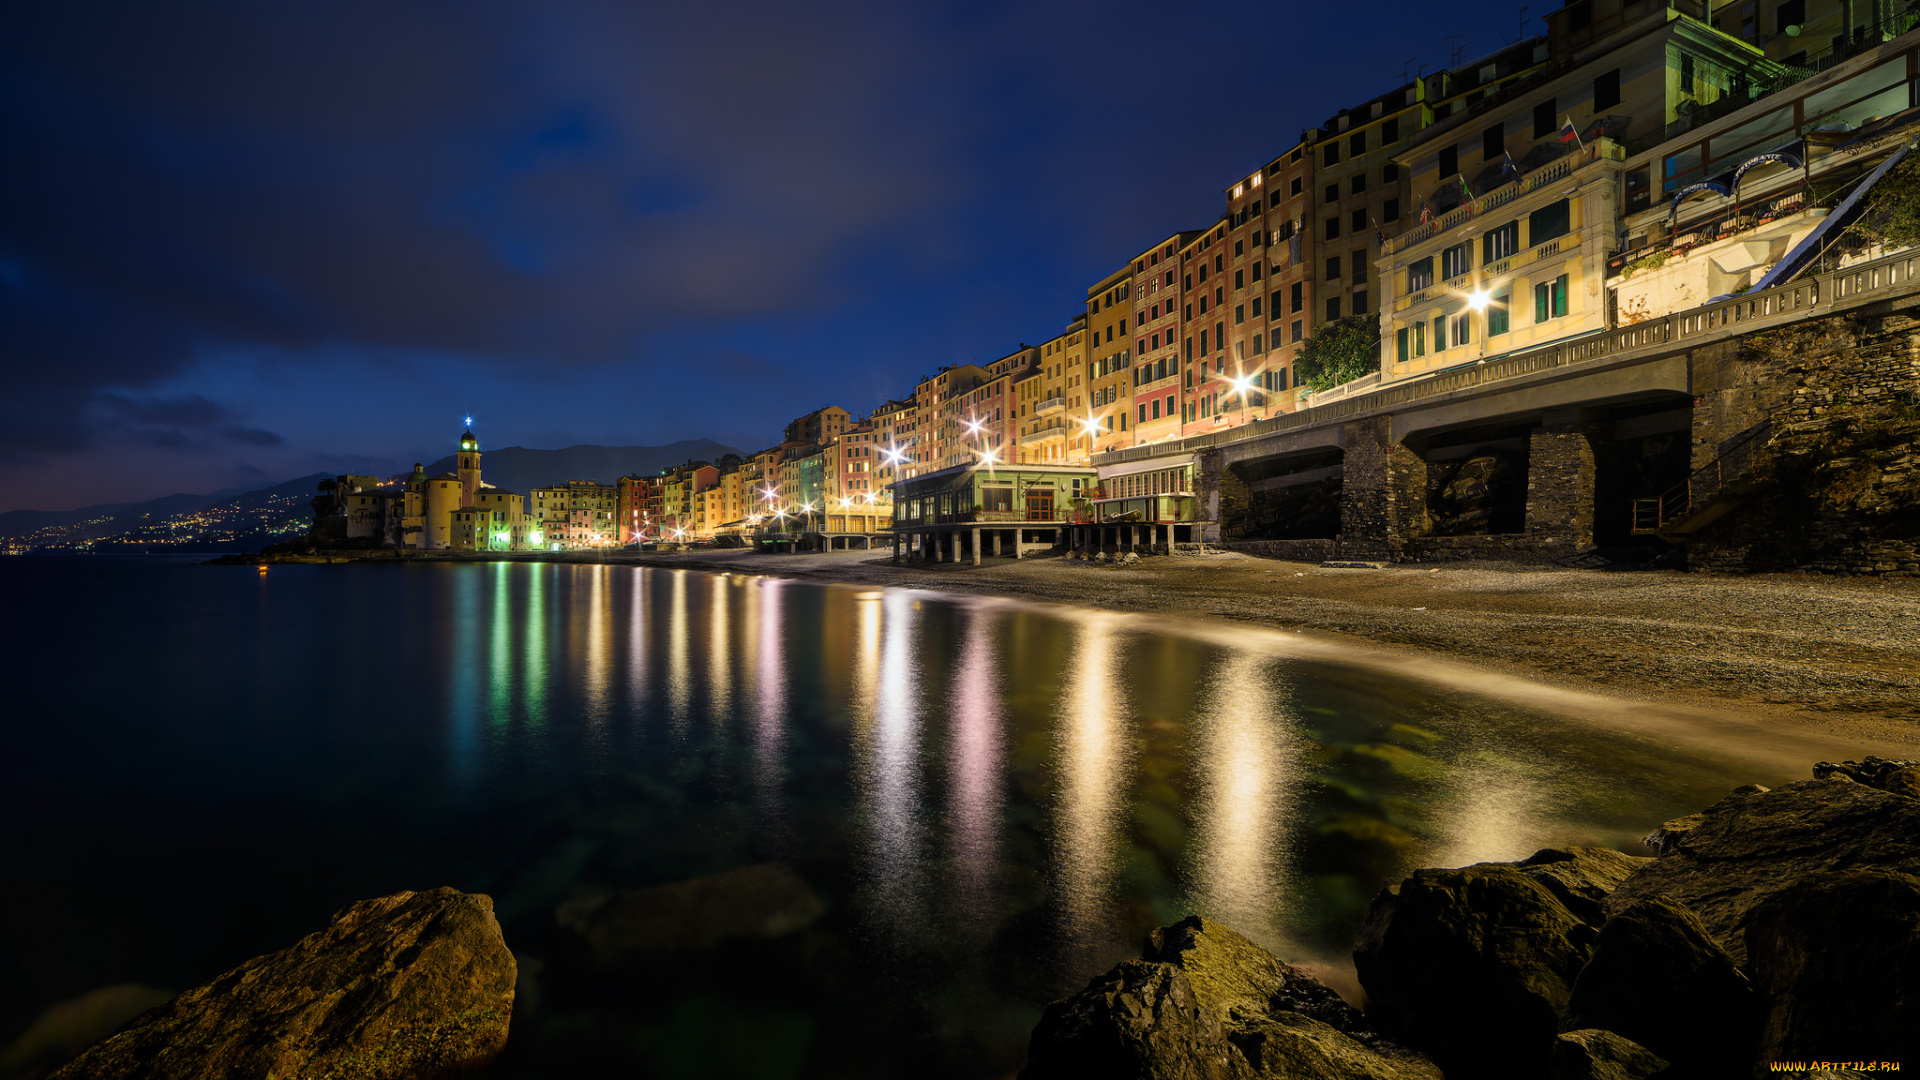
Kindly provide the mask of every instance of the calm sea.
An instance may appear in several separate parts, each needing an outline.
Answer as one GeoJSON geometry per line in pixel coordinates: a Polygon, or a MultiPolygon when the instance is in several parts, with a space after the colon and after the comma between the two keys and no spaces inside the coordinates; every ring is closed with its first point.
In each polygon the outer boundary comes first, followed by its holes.
{"type": "Polygon", "coordinates": [[[0,724],[0,1042],[52,1002],[129,981],[182,990],[316,929],[351,900],[441,884],[490,894],[524,972],[511,1044],[496,1076],[987,1077],[1011,1074],[1042,1007],[1129,954],[1149,927],[1201,911],[1336,979],[1370,896],[1411,867],[1520,857],[1549,844],[1630,845],[1654,823],[1698,808],[1739,783],[1786,779],[1738,762],[1341,663],[1290,654],[1279,634],[1187,635],[1134,617],[975,599],[621,566],[504,564],[233,568],[161,559],[11,559],[0,563],[6,607],[4,724],[0,724]],[[763,864],[787,866],[817,899],[818,918],[790,934],[604,967],[555,916],[569,900],[763,864]]]}

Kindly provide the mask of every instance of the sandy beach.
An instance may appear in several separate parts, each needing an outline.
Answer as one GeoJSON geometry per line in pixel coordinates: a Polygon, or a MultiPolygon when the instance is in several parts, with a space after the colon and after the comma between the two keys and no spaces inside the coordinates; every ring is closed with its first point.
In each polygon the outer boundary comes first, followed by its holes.
{"type": "Polygon", "coordinates": [[[1851,737],[1920,744],[1920,581],[1793,575],[1723,576],[1672,571],[1551,569],[1483,563],[1373,569],[1337,569],[1228,553],[1152,557],[1126,567],[1056,557],[988,560],[984,565],[896,566],[881,552],[786,554],[710,549],[617,559],[648,564],[876,586],[895,586],[1101,607],[1124,612],[1243,622],[1454,662],[1609,697],[1702,708],[1851,737]]]}

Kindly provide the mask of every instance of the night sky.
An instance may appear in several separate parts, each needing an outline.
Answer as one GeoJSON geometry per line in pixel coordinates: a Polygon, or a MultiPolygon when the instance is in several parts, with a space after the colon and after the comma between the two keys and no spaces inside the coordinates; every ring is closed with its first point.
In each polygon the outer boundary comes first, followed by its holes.
{"type": "Polygon", "coordinates": [[[1521,35],[1520,7],[1413,4],[649,4],[12,3],[0,15],[0,508],[59,508],[270,483],[317,471],[392,471],[448,453],[468,412],[484,445],[654,444],[707,436],[751,451],[774,442],[785,420],[829,401],[863,413],[941,364],[992,359],[1062,330],[1092,282],[1168,232],[1213,223],[1226,186],[1293,144],[1301,130],[1458,56],[1467,61],[1521,35]]]}

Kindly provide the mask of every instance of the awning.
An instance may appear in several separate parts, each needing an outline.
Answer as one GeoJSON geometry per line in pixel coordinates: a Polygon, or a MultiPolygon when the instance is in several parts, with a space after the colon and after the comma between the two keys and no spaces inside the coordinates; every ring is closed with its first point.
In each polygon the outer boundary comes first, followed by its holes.
{"type": "Polygon", "coordinates": [[[1676,217],[1679,205],[1690,196],[1702,193],[1716,193],[1722,196],[1730,195],[1730,186],[1725,182],[1715,179],[1709,179],[1700,181],[1682,188],[1674,194],[1670,207],[1669,218],[1670,222],[1676,217]]]}
{"type": "Polygon", "coordinates": [[[1801,168],[1803,164],[1804,145],[1802,141],[1797,140],[1787,145],[1755,155],[1745,160],[1733,170],[1729,186],[1729,194],[1737,197],[1738,190],[1743,177],[1752,170],[1764,165],[1777,163],[1786,165],[1792,168],[1801,168]]]}

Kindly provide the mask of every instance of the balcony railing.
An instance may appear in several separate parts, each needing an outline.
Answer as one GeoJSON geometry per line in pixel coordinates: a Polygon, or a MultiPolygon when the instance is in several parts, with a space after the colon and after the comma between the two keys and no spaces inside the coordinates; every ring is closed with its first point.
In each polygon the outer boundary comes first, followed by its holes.
{"type": "Polygon", "coordinates": [[[1039,415],[1065,408],[1066,400],[1063,395],[1056,395],[1042,400],[1035,404],[1034,409],[1035,414],[1039,415]]]}
{"type": "Polygon", "coordinates": [[[1450,231],[1473,218],[1600,162],[1625,160],[1622,147],[1610,139],[1602,138],[1589,145],[1585,152],[1576,151],[1521,176],[1517,182],[1509,182],[1447,211],[1433,220],[1400,233],[1393,241],[1392,250],[1400,254],[1415,245],[1450,231]]]}
{"type": "MultiPolygon", "coordinates": [[[[1562,251],[1577,248],[1583,241],[1585,230],[1574,230],[1550,241],[1480,268],[1480,274],[1491,276],[1503,276],[1543,259],[1558,256],[1562,251]]],[[[1399,313],[1444,295],[1457,295],[1469,291],[1460,285],[1462,279],[1470,275],[1462,275],[1453,279],[1395,299],[1392,308],[1393,313],[1399,313]]]]}

